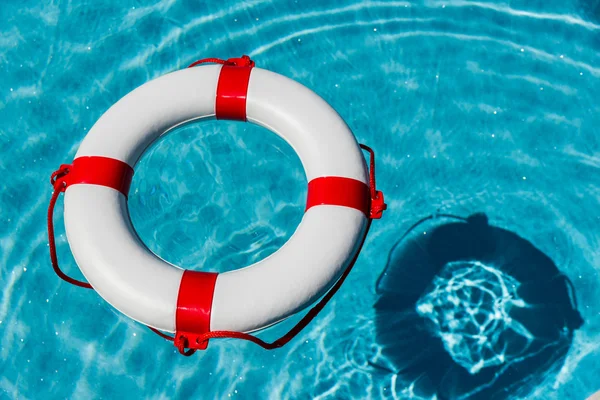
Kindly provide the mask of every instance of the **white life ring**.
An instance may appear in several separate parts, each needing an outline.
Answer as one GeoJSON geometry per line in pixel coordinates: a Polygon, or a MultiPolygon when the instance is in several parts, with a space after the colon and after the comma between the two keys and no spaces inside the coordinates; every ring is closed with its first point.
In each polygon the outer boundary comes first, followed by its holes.
{"type": "Polygon", "coordinates": [[[207,65],[173,72],[142,85],[114,104],[94,125],[81,144],[67,175],[63,177],[66,187],[64,213],[67,237],[73,255],[84,276],[101,297],[128,317],[160,330],[195,335],[214,330],[249,332],[264,328],[284,319],[301,310],[324,294],[336,281],[358,251],[365,234],[371,203],[368,172],[361,149],[345,122],[323,99],[302,85],[281,75],[258,68],[245,58],[233,59],[236,65],[207,65]],[[127,193],[135,165],[146,148],[159,137],[179,125],[195,120],[214,118],[247,120],[275,132],[290,144],[301,160],[309,182],[309,196],[306,213],[296,231],[286,244],[271,256],[243,269],[218,274],[184,270],[168,263],[149,251],[140,240],[130,222],[127,205],[127,193]]]}

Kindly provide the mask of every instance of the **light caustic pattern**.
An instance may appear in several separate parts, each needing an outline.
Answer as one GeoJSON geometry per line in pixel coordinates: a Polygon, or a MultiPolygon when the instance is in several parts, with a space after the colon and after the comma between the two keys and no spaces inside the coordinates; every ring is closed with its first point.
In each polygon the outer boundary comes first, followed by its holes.
{"type": "Polygon", "coordinates": [[[521,358],[530,344],[535,338],[521,323],[511,317],[511,309],[515,307],[527,307],[527,303],[518,297],[519,282],[509,275],[493,267],[477,261],[458,261],[446,264],[440,274],[436,276],[429,290],[419,300],[416,307],[418,314],[429,319],[434,323],[437,335],[441,338],[445,348],[454,360],[472,374],[476,374],[484,368],[502,365],[521,358]],[[509,350],[509,341],[513,343],[515,334],[522,337],[524,345],[516,349],[511,345],[509,350]]]}

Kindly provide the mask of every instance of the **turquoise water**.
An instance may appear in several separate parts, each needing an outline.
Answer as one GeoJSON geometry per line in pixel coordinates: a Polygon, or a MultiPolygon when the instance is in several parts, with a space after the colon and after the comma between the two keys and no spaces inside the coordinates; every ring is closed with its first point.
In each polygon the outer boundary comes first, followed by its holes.
{"type": "MultiPolygon", "coordinates": [[[[146,6],[137,1],[71,2],[4,2],[0,8],[0,169],[3,179],[0,195],[0,397],[9,399],[68,398],[319,398],[492,398],[583,399],[600,389],[600,216],[600,105],[600,15],[598,1],[532,1],[318,2],[200,2],[166,0],[146,6]],[[249,53],[259,66],[295,79],[319,93],[345,118],[360,142],[373,146],[377,154],[379,184],[390,207],[382,220],[375,222],[362,254],[348,281],[316,320],[285,348],[270,353],[253,345],[232,340],[212,341],[208,350],[185,359],[169,343],[111,309],[97,294],[70,286],[54,276],[49,261],[45,221],[51,190],[47,177],[63,162],[70,162],[87,131],[107,108],[136,86],[204,57],[231,57],[249,53]],[[449,258],[427,276],[422,263],[397,256],[414,236],[425,236],[449,221],[436,218],[405,233],[421,218],[436,213],[466,216],[483,212],[495,230],[496,251],[462,261],[449,258]],[[555,292],[533,295],[522,288],[548,287],[549,278],[559,277],[555,292]],[[558,315],[566,315],[552,327],[535,316],[558,315]],[[492,322],[477,319],[483,310],[499,317],[492,322]],[[397,299],[416,287],[423,288],[408,301],[397,299]],[[510,269],[496,260],[510,258],[510,269]],[[412,342],[416,335],[429,344],[412,342]]],[[[153,145],[137,166],[129,203],[132,220],[144,242],[160,256],[183,267],[215,271],[235,269],[270,255],[289,238],[302,217],[306,187],[300,162],[289,146],[264,129],[240,123],[210,122],[181,128],[153,145]]],[[[65,239],[60,200],[56,220],[59,261],[66,272],[81,278],[65,239]]],[[[261,335],[273,339],[293,325],[291,320],[261,335]]],[[[460,242],[482,240],[461,232],[445,237],[460,242]]]]}

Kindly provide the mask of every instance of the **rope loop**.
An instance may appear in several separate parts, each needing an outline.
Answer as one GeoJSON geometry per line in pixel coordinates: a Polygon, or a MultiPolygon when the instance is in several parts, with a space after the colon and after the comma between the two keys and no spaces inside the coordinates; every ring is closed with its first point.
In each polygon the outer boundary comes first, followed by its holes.
{"type": "Polygon", "coordinates": [[[51,174],[50,182],[54,188],[50,202],[47,215],[47,223],[50,257],[52,266],[54,271],[58,277],[73,285],[89,289],[93,289],[89,283],[80,281],[72,278],[67,275],[60,269],[57,258],[57,253],[55,239],[55,234],[53,222],[53,214],[56,203],[60,194],[66,190],[67,182],[64,180],[71,170],[72,165],[62,164],[59,169],[51,174]]]}
{"type": "Polygon", "coordinates": [[[53,186],[55,190],[58,190],[63,193],[66,189],[66,183],[64,179],[71,170],[72,166],[68,164],[62,164],[59,169],[55,171],[51,174],[50,181],[51,185],[53,186]]]}
{"type": "Polygon", "coordinates": [[[181,355],[188,357],[192,355],[196,352],[196,349],[190,347],[189,341],[187,337],[184,335],[177,335],[177,339],[174,339],[174,343],[178,350],[181,355]],[[188,348],[188,350],[185,349],[188,348]]]}
{"type": "Polygon", "coordinates": [[[383,212],[387,209],[387,205],[384,200],[384,196],[382,192],[376,189],[375,166],[375,154],[372,148],[364,144],[360,144],[360,147],[364,150],[370,152],[369,173],[369,187],[371,196],[370,219],[381,219],[383,212]]]}
{"type": "Polygon", "coordinates": [[[205,63],[212,63],[230,66],[247,67],[254,67],[255,63],[249,56],[245,55],[239,58],[231,58],[227,60],[216,58],[206,58],[198,60],[189,65],[188,68],[189,68],[205,63]]]}

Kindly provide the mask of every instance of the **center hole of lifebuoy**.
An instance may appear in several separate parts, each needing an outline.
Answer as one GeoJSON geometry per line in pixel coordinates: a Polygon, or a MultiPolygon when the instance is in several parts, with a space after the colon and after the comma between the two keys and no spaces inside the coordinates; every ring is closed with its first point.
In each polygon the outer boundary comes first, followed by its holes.
{"type": "Polygon", "coordinates": [[[132,223],[141,239],[149,249],[165,260],[184,268],[207,271],[223,272],[254,263],[273,253],[286,242],[295,230],[303,215],[306,195],[306,180],[300,160],[289,145],[272,132],[249,123],[222,121],[211,121],[191,124],[177,129],[162,137],[147,150],[136,167],[128,202],[132,223]]]}

